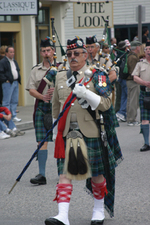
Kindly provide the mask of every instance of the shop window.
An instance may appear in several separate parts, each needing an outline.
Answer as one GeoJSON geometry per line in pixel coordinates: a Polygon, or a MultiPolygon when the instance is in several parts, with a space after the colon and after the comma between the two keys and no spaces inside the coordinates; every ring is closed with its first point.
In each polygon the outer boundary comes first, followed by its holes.
{"type": "Polygon", "coordinates": [[[15,16],[17,15],[13,16],[0,16],[0,22],[5,22],[10,23],[8,22],[13,23],[11,22],[15,23],[13,22],[19,22],[19,16],[15,16]]]}

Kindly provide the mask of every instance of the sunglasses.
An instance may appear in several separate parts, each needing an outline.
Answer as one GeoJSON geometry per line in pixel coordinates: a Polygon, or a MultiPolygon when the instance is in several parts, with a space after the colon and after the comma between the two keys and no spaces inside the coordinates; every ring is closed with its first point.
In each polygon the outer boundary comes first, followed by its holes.
{"type": "Polygon", "coordinates": [[[68,52],[67,55],[68,59],[69,58],[73,55],[71,54],[74,54],[74,56],[80,56],[78,55],[82,54],[86,52],[81,52],[76,51],[72,52],[68,52]]]}

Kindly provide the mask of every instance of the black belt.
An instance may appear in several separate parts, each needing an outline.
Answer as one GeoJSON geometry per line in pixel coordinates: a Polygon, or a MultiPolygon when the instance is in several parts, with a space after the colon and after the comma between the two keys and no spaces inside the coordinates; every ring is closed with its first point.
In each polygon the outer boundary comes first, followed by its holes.
{"type": "Polygon", "coordinates": [[[140,90],[142,91],[146,91],[146,86],[140,86],[140,90]]]}

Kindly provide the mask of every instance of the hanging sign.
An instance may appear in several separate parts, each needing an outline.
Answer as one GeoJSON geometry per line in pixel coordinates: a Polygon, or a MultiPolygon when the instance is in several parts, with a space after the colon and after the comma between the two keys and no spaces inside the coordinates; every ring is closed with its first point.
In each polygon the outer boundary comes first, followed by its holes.
{"type": "Polygon", "coordinates": [[[4,16],[11,15],[36,15],[38,14],[39,0],[0,0],[0,15],[6,15],[4,16]]]}
{"type": "Polygon", "coordinates": [[[105,24],[105,20],[109,21],[108,22],[108,27],[111,28],[113,27],[113,1],[106,1],[104,2],[80,2],[80,4],[74,3],[73,4],[74,25],[74,28],[77,29],[82,29],[87,28],[85,29],[94,28],[104,28],[105,24]]]}

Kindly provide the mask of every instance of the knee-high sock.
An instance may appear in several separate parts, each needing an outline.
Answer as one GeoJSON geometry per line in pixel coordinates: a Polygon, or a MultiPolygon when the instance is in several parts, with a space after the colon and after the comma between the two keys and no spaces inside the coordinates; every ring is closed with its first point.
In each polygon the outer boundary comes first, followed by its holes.
{"type": "Polygon", "coordinates": [[[47,157],[47,152],[49,151],[45,150],[39,150],[38,153],[38,158],[39,170],[39,174],[40,174],[45,177],[45,172],[47,157]]]}
{"type": "Polygon", "coordinates": [[[54,201],[56,200],[58,204],[58,215],[53,218],[57,219],[62,222],[66,225],[70,225],[68,217],[68,214],[70,201],[72,190],[72,184],[58,184],[56,187],[56,199],[55,197],[54,201]]]}
{"type": "Polygon", "coordinates": [[[142,133],[144,138],[145,144],[149,145],[149,124],[143,125],[142,123],[141,127],[142,133]]]}
{"type": "Polygon", "coordinates": [[[92,185],[92,189],[94,197],[94,206],[93,211],[92,220],[100,220],[100,221],[104,220],[105,217],[104,212],[104,199],[105,193],[107,194],[106,184],[106,180],[105,180],[101,183],[95,183],[92,181],[91,180],[92,185]]]}

